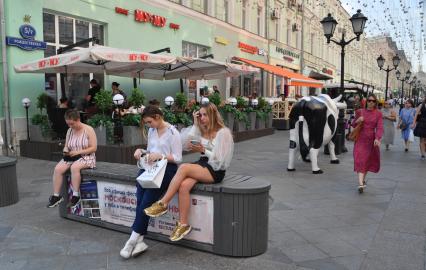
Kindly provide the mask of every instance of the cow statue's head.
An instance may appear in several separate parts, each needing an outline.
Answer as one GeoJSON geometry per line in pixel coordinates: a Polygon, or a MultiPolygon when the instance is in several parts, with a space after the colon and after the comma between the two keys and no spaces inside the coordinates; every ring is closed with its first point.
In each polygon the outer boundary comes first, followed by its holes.
{"type": "Polygon", "coordinates": [[[347,106],[346,102],[340,102],[341,98],[342,100],[342,95],[339,95],[339,96],[333,99],[332,99],[336,105],[338,110],[342,109],[346,109],[347,107],[347,106]]]}

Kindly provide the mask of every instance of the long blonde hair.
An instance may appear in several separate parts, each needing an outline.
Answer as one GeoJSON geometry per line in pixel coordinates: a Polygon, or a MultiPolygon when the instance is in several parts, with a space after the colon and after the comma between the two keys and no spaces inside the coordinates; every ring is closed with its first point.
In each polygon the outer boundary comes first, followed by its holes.
{"type": "MultiPolygon", "coordinates": [[[[201,128],[201,126],[199,125],[202,135],[206,135],[205,133],[209,134],[210,135],[214,132],[216,132],[222,128],[226,127],[225,126],[224,122],[216,106],[212,103],[209,103],[201,105],[201,108],[204,108],[209,119],[209,123],[206,129],[201,128]]],[[[199,121],[198,118],[197,121],[199,121]]]]}

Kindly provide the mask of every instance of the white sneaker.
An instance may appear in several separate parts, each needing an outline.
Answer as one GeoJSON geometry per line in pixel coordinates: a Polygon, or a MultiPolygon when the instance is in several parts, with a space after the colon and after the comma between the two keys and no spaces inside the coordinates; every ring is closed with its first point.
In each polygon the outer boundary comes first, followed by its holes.
{"type": "Polygon", "coordinates": [[[145,251],[148,247],[143,241],[138,241],[135,246],[131,254],[132,257],[135,257],[139,255],[145,251]]]}
{"type": "Polygon", "coordinates": [[[120,252],[120,256],[126,259],[130,258],[131,254],[132,256],[132,251],[134,250],[136,243],[136,241],[128,240],[123,248],[120,252]]]}

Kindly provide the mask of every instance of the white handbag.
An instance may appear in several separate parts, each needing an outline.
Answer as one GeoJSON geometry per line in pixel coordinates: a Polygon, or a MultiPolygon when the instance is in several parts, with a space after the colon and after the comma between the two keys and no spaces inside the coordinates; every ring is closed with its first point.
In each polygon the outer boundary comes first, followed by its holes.
{"type": "Polygon", "coordinates": [[[139,176],[136,179],[140,185],[144,188],[160,188],[164,177],[167,165],[167,159],[165,158],[151,164],[145,163],[143,164],[143,168],[146,170],[139,176]]]}

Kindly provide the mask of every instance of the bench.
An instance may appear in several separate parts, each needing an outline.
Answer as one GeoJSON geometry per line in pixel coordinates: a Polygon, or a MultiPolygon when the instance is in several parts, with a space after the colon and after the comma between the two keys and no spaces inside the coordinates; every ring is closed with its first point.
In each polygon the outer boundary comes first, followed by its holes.
{"type": "Polygon", "coordinates": [[[17,203],[19,199],[17,180],[16,165],[17,159],[4,156],[0,156],[0,207],[11,205],[17,203]]]}
{"type": "MultiPolygon", "coordinates": [[[[269,197],[270,183],[249,176],[235,175],[228,175],[221,184],[197,184],[191,192],[190,224],[194,227],[192,232],[179,242],[170,242],[169,236],[174,226],[178,211],[176,196],[169,205],[169,212],[162,217],[151,219],[148,231],[147,238],[180,245],[213,253],[228,256],[247,257],[261,254],[266,251],[268,236],[269,197]]],[[[82,170],[82,179],[81,190],[82,203],[78,206],[73,211],[65,206],[71,196],[69,185],[70,177],[69,173],[64,176],[63,194],[68,194],[59,208],[60,216],[69,219],[123,232],[130,233],[135,214],[136,203],[135,188],[137,170],[136,166],[101,162],[97,162],[97,169],[82,170]]]]}

